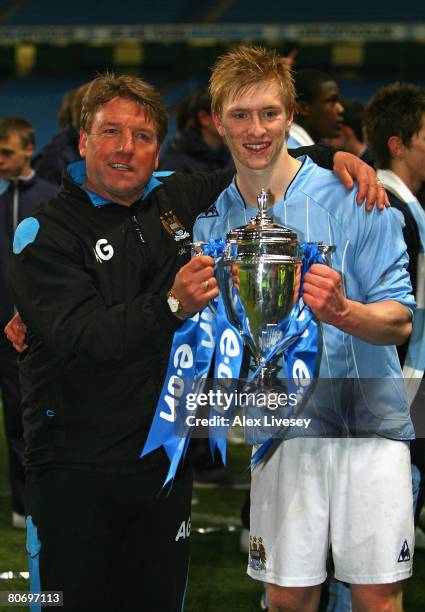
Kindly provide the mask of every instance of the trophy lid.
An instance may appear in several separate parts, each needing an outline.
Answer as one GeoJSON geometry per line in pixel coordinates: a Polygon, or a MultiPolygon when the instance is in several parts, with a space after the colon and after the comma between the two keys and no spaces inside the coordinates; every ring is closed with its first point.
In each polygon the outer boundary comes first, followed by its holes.
{"type": "Polygon", "coordinates": [[[266,191],[263,188],[257,198],[257,202],[259,210],[258,214],[248,224],[232,229],[226,236],[227,240],[231,242],[238,242],[248,240],[274,241],[278,240],[281,243],[293,243],[297,241],[298,236],[294,231],[282,225],[273,222],[267,213],[267,206],[268,196],[266,191]]]}

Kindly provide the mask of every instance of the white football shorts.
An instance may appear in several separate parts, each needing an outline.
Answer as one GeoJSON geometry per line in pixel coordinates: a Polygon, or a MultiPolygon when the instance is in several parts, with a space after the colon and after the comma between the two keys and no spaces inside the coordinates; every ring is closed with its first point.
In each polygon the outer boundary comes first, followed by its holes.
{"type": "Polygon", "coordinates": [[[310,586],[320,584],[326,579],[326,560],[331,547],[336,579],[353,584],[381,584],[394,582],[411,577],[414,539],[412,488],[409,445],[404,442],[381,438],[327,438],[296,438],[281,443],[268,461],[252,469],[250,548],[248,573],[252,578],[282,586],[310,586]]]}

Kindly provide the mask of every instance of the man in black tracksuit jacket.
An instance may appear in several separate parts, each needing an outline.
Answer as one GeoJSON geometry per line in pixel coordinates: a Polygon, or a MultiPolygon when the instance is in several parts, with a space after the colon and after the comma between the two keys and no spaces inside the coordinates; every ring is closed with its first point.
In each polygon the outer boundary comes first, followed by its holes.
{"type": "Polygon", "coordinates": [[[59,195],[37,212],[17,233],[10,276],[19,311],[29,328],[28,341],[29,348],[21,362],[21,369],[28,478],[28,514],[38,531],[31,553],[34,559],[41,545],[40,566],[42,590],[63,590],[65,610],[130,610],[136,603],[135,589],[141,593],[147,610],[180,610],[187,573],[190,523],[191,478],[187,469],[179,472],[170,495],[159,494],[169,465],[162,450],[139,460],[160,392],[173,333],[182,324],[167,304],[167,294],[179,269],[189,261],[191,236],[178,240],[193,224],[195,219],[228,183],[231,175],[204,174],[191,177],[176,174],[159,180],[153,177],[146,186],[143,198],[129,207],[95,201],[69,177],[65,177],[59,195]],[[173,233],[168,223],[171,214],[176,217],[183,232],[173,233]],[[116,586],[122,577],[126,587],[125,594],[116,586]],[[176,540],[183,521],[186,535],[176,540]],[[33,243],[24,244],[36,232],[33,243]]]}
{"type": "Polygon", "coordinates": [[[190,259],[190,234],[196,216],[213,202],[231,179],[230,173],[153,176],[166,126],[166,112],[156,91],[138,78],[105,76],[95,78],[83,102],[80,150],[86,161],[72,164],[57,197],[44,205],[17,228],[9,277],[18,309],[28,327],[28,349],[21,360],[27,469],[27,539],[32,590],[63,591],[65,611],[96,612],[139,610],[174,612],[181,610],[187,576],[190,523],[191,476],[186,466],[178,471],[171,492],[160,491],[169,465],[162,449],[139,460],[161,389],[172,337],[184,318],[201,309],[218,293],[211,258],[203,256],[190,259]]]}

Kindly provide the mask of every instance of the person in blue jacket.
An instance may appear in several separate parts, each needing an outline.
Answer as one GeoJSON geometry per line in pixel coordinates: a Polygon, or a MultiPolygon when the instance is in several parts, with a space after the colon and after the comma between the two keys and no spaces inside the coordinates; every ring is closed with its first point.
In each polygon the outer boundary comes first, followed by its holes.
{"type": "MultiPolygon", "coordinates": [[[[29,215],[39,204],[55,195],[57,188],[40,177],[31,167],[31,159],[34,153],[35,137],[33,126],[22,117],[5,117],[0,120],[0,321],[3,328],[14,312],[13,300],[6,285],[5,276],[6,270],[11,254],[14,233],[19,222],[29,215]]],[[[8,452],[9,475],[12,497],[12,525],[16,527],[24,527],[24,495],[23,440],[22,417],[20,402],[20,389],[16,354],[3,334],[0,334],[0,386],[2,394],[5,432],[8,452]]]]}

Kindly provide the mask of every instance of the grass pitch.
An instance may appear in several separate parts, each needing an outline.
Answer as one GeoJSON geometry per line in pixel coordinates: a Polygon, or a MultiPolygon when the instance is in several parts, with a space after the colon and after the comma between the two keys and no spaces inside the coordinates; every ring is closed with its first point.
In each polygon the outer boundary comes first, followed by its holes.
{"type": "MultiPolygon", "coordinates": [[[[245,496],[244,491],[234,491],[224,487],[211,490],[195,490],[199,502],[193,505],[192,530],[192,550],[188,591],[186,598],[185,612],[256,612],[260,609],[259,604],[262,588],[261,584],[246,576],[246,556],[239,551],[240,512],[245,496]]],[[[25,535],[23,531],[12,528],[10,522],[11,516],[10,497],[6,473],[6,460],[5,445],[2,422],[2,413],[0,409],[0,576],[5,572],[15,572],[26,571],[25,535]]],[[[425,552],[416,551],[413,578],[404,582],[404,599],[406,612],[425,612],[425,552]]],[[[231,470],[242,472],[248,464],[250,452],[249,447],[231,445],[229,449],[231,470]]],[[[0,591],[28,590],[28,581],[23,579],[18,580],[0,579],[0,591]]],[[[321,610],[326,610],[327,594],[324,587],[322,597],[321,610]]],[[[0,612],[9,612],[12,608],[0,605],[0,612]]],[[[22,607],[12,607],[17,612],[29,609],[22,607]]],[[[139,608],[137,612],[145,612],[139,608]]]]}

